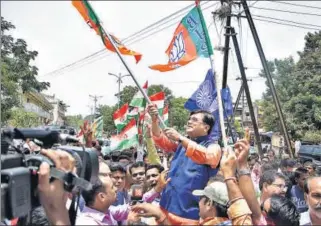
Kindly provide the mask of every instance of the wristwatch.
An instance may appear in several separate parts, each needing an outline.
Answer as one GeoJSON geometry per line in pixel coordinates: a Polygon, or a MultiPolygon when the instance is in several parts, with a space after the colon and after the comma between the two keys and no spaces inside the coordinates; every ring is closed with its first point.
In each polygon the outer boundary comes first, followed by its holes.
{"type": "Polygon", "coordinates": [[[238,174],[239,176],[246,175],[251,175],[251,171],[248,169],[240,169],[242,170],[238,170],[238,174]]]}

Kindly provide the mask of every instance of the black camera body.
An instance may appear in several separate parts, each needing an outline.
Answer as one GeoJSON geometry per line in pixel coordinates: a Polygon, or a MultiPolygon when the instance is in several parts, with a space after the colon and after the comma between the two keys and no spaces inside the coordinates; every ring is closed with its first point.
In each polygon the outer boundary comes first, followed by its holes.
{"type": "MultiPolygon", "coordinates": [[[[11,219],[28,215],[32,209],[40,206],[37,189],[38,183],[38,174],[37,174],[39,167],[42,162],[47,162],[54,171],[55,167],[53,162],[45,156],[38,154],[30,154],[26,155],[17,151],[12,153],[8,152],[10,142],[14,139],[36,139],[42,142],[44,148],[59,149],[70,153],[74,156],[79,156],[81,169],[84,173],[83,179],[89,182],[93,181],[98,178],[99,163],[96,152],[88,148],[72,146],[60,146],[52,147],[56,144],[60,142],[59,132],[55,131],[35,129],[19,129],[15,128],[14,130],[6,130],[1,133],[1,197],[1,217],[4,218],[11,219]]],[[[78,179],[78,178],[70,173],[68,177],[63,177],[66,187],[72,188],[71,183],[78,179]]],[[[51,181],[56,178],[51,177],[51,181]]]]}

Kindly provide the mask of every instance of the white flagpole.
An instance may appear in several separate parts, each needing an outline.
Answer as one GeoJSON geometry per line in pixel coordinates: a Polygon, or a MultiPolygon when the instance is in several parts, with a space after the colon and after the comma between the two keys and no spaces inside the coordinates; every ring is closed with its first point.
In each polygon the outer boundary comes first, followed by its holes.
{"type": "MultiPolygon", "coordinates": [[[[134,81],[140,92],[141,92],[148,103],[148,104],[152,104],[148,96],[142,88],[138,82],[134,74],[131,70],[127,64],[125,60],[116,46],[108,31],[101,26],[102,30],[106,36],[109,41],[112,45],[121,61],[134,81]]],[[[158,113],[158,119],[161,124],[165,129],[166,127],[166,126],[160,115],[158,113]]],[[[91,8],[93,9],[92,5],[87,1],[91,8]]],[[[96,15],[97,17],[99,21],[101,21],[100,20],[97,14],[96,15]]]]}
{"type": "MultiPolygon", "coordinates": [[[[224,147],[227,148],[227,142],[225,128],[224,122],[223,105],[221,95],[221,88],[219,85],[218,79],[214,77],[215,81],[216,88],[217,92],[217,98],[219,114],[219,118],[221,130],[222,138],[224,147]]],[[[209,37],[206,35],[208,34],[207,29],[199,2],[201,1],[195,1],[199,14],[201,21],[202,26],[208,50],[211,68],[213,73],[213,76],[215,76],[215,72],[213,60],[213,52],[211,43],[209,37]]]]}

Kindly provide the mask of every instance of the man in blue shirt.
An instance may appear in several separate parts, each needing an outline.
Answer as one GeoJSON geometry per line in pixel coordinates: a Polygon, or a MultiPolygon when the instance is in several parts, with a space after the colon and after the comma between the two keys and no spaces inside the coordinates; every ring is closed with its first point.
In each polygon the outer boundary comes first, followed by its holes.
{"type": "Polygon", "coordinates": [[[295,177],[296,185],[294,185],[291,189],[291,198],[293,202],[296,206],[299,212],[302,213],[308,210],[308,207],[306,201],[304,197],[304,183],[309,176],[308,171],[308,170],[302,167],[299,167],[295,172],[295,177]]]}
{"type": "Polygon", "coordinates": [[[148,111],[152,118],[152,127],[153,139],[156,146],[167,152],[175,152],[168,175],[171,180],[167,185],[163,191],[160,202],[160,206],[166,215],[168,220],[174,225],[197,225],[199,218],[199,210],[198,203],[200,198],[193,196],[192,191],[195,190],[204,189],[210,177],[212,177],[216,175],[222,152],[220,146],[211,142],[208,135],[209,135],[214,125],[214,118],[212,114],[206,111],[198,111],[192,112],[186,126],[186,132],[188,138],[181,135],[175,130],[171,128],[163,130],[160,129],[157,117],[158,113],[158,109],[153,105],[148,105],[148,111]]]}

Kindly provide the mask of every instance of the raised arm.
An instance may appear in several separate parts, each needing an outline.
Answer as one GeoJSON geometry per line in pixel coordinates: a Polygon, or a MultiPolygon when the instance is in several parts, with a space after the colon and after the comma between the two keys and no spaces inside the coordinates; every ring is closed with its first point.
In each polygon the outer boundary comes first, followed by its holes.
{"type": "Polygon", "coordinates": [[[159,126],[158,117],[157,119],[158,113],[158,109],[153,105],[149,105],[148,107],[148,111],[151,116],[152,120],[152,132],[153,138],[155,145],[166,152],[174,152],[176,149],[178,145],[174,142],[168,139],[163,133],[160,127],[159,126]]]}
{"type": "Polygon", "coordinates": [[[228,191],[229,201],[228,215],[230,220],[232,221],[232,225],[252,225],[251,212],[248,205],[246,201],[243,197],[241,192],[237,184],[235,175],[236,165],[236,157],[230,147],[224,153],[222,157],[221,164],[221,168],[228,191]]]}

